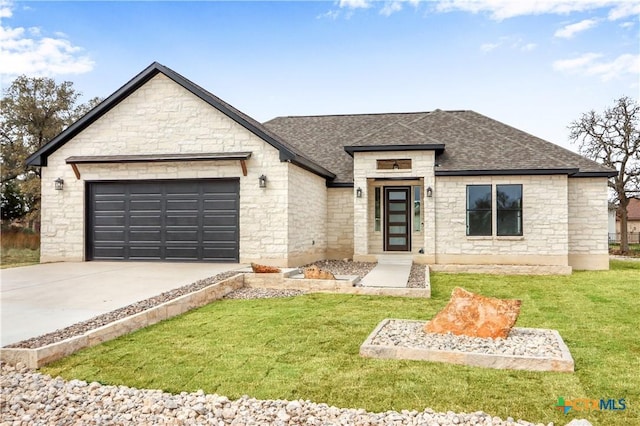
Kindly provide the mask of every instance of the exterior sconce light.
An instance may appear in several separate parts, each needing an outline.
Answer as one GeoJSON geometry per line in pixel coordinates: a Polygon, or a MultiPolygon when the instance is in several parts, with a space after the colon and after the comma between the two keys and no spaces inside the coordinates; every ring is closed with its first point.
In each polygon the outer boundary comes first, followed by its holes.
{"type": "Polygon", "coordinates": [[[399,165],[397,161],[394,161],[393,168],[394,170],[398,170],[399,169],[399,165]]]}
{"type": "Polygon", "coordinates": [[[426,191],[426,195],[429,199],[430,198],[433,196],[433,189],[431,187],[427,187],[426,191]]]}
{"type": "Polygon", "coordinates": [[[62,189],[63,191],[64,181],[63,179],[59,177],[54,182],[54,184],[55,190],[61,191],[62,189]]]}
{"type": "Polygon", "coordinates": [[[356,197],[358,198],[362,198],[363,193],[361,188],[359,186],[356,191],[356,197]]]}
{"type": "Polygon", "coordinates": [[[264,174],[259,177],[259,187],[262,188],[266,188],[267,184],[267,178],[264,174]]]}

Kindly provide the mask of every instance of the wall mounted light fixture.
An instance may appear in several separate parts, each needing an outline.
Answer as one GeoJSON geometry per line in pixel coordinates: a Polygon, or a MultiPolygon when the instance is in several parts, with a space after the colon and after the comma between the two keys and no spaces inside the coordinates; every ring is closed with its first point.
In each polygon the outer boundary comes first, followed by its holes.
{"type": "Polygon", "coordinates": [[[426,191],[426,195],[429,199],[430,198],[433,196],[433,189],[431,187],[427,187],[426,191]]]}
{"type": "Polygon", "coordinates": [[[363,193],[361,188],[359,186],[356,191],[356,197],[358,198],[362,198],[363,193]]]}
{"type": "Polygon", "coordinates": [[[398,160],[394,161],[393,165],[393,169],[396,170],[398,170],[399,169],[399,165],[397,161],[398,160]]]}
{"type": "Polygon", "coordinates": [[[266,188],[267,184],[267,178],[264,174],[259,177],[259,187],[262,188],[266,188]]]}
{"type": "Polygon", "coordinates": [[[64,181],[62,178],[58,177],[54,182],[54,184],[55,190],[59,190],[59,191],[63,190],[64,185],[64,181]]]}

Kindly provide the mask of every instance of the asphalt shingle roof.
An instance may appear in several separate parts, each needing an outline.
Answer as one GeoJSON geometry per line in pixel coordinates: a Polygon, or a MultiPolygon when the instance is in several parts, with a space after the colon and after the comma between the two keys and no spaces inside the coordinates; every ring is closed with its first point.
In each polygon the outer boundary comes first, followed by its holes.
{"type": "Polygon", "coordinates": [[[562,170],[576,169],[582,174],[606,174],[612,170],[554,144],[472,111],[448,111],[436,110],[431,112],[316,116],[279,117],[264,123],[265,127],[302,153],[305,157],[336,174],[335,182],[348,183],[353,181],[353,158],[345,151],[344,147],[411,145],[415,146],[445,144],[444,150],[437,158],[437,174],[477,173],[506,173],[526,170],[552,173],[562,170]]]}

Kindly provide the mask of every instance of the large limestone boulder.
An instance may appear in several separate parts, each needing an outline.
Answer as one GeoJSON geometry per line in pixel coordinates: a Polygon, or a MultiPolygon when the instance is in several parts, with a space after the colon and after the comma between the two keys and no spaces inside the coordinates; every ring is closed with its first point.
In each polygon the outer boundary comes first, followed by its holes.
{"type": "Polygon", "coordinates": [[[320,269],[317,265],[312,265],[312,266],[304,270],[304,279],[315,279],[332,280],[336,280],[335,276],[331,272],[320,269]]]}
{"type": "Polygon", "coordinates": [[[472,337],[493,338],[506,338],[517,320],[520,310],[521,300],[510,300],[487,297],[472,293],[456,286],[453,291],[451,298],[446,307],[424,326],[424,331],[430,333],[439,333],[444,334],[450,332],[456,335],[464,335],[472,337]]]}
{"type": "Polygon", "coordinates": [[[254,273],[280,273],[281,269],[276,267],[251,263],[251,266],[254,273]]]}

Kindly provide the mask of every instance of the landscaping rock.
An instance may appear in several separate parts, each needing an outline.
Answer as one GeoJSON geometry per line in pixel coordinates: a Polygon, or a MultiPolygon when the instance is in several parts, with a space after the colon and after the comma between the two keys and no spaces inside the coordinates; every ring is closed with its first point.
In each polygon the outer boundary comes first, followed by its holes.
{"type": "Polygon", "coordinates": [[[75,380],[69,381],[2,364],[0,374],[0,424],[73,425],[105,424],[124,425],[335,425],[405,425],[476,426],[481,425],[504,426],[545,426],[520,420],[516,422],[501,419],[480,411],[470,413],[436,412],[428,408],[423,411],[412,411],[373,413],[361,409],[339,408],[307,401],[261,400],[245,396],[233,401],[223,396],[201,392],[173,394],[160,391],[131,388],[124,386],[104,386],[75,380]]]}
{"type": "Polygon", "coordinates": [[[520,311],[521,301],[492,298],[479,295],[469,292],[457,286],[453,291],[451,298],[446,307],[424,326],[424,331],[428,333],[439,333],[444,334],[449,332],[456,335],[464,335],[472,337],[491,338],[506,338],[517,319],[520,311]]]}
{"type": "Polygon", "coordinates": [[[281,269],[276,267],[251,263],[251,266],[254,273],[281,273],[281,269]]]}
{"type": "Polygon", "coordinates": [[[328,271],[322,270],[316,265],[312,265],[311,267],[304,269],[304,279],[315,279],[332,280],[336,279],[333,273],[328,271]]]}

